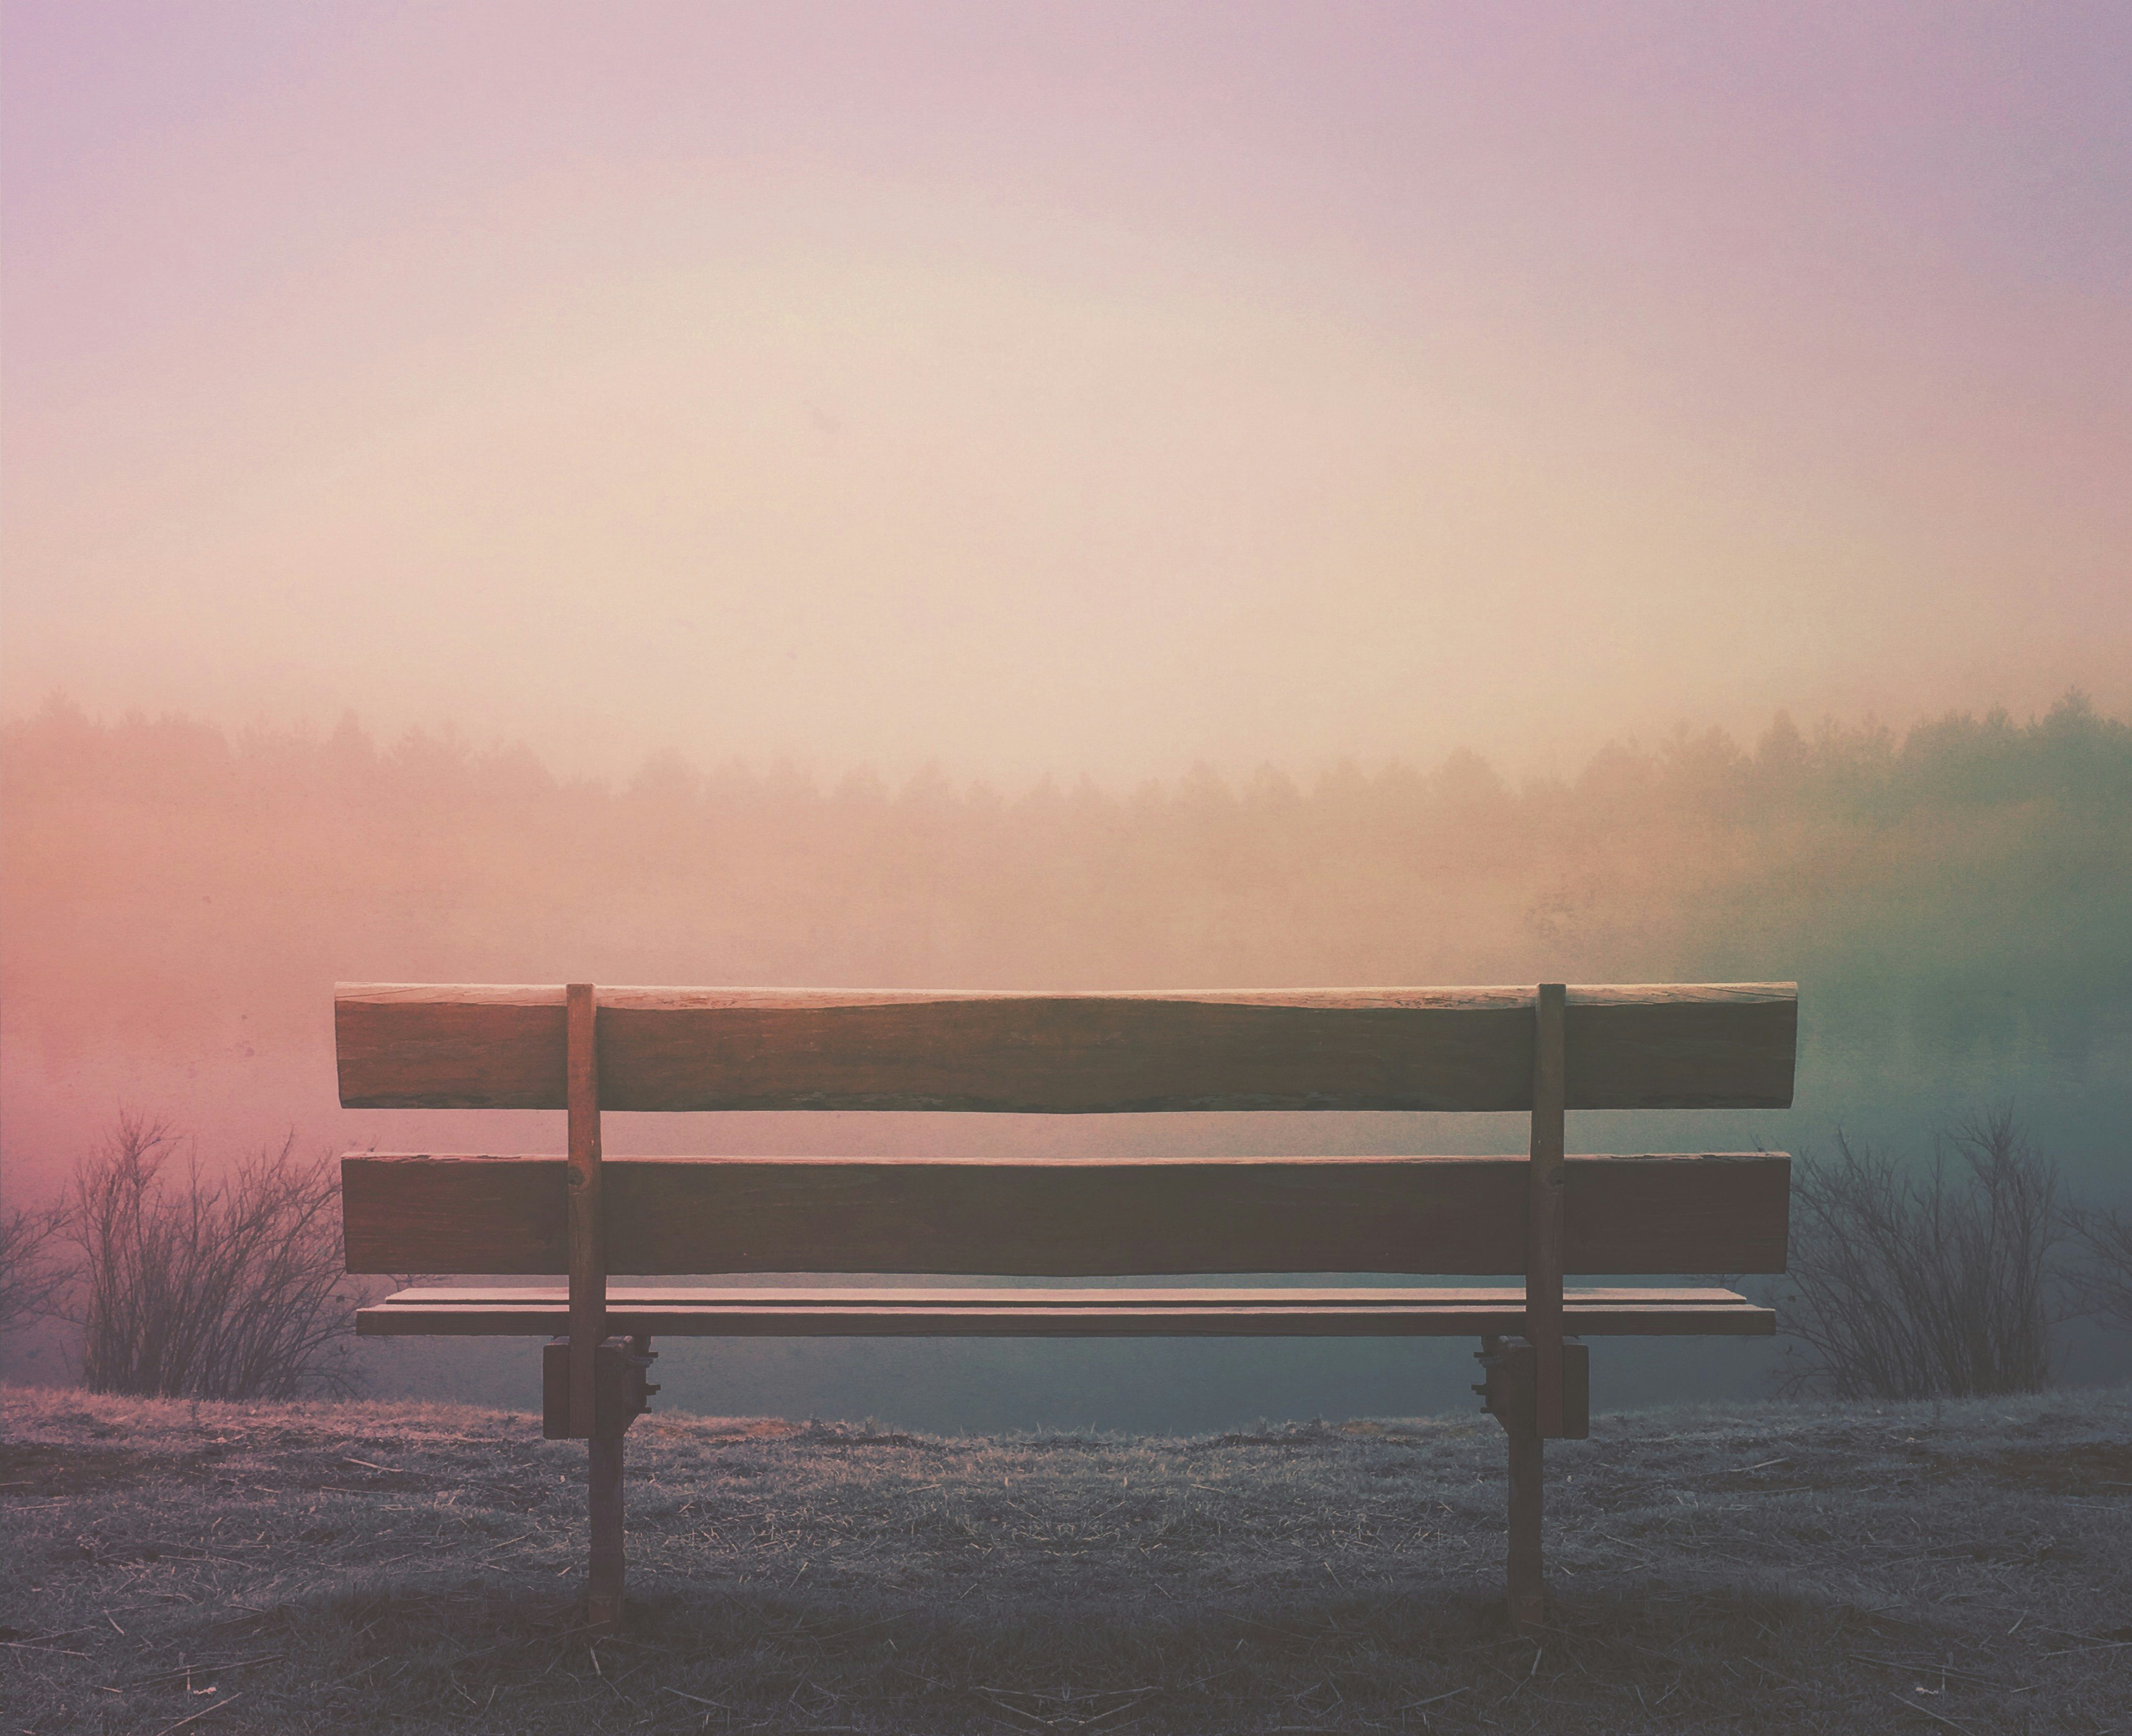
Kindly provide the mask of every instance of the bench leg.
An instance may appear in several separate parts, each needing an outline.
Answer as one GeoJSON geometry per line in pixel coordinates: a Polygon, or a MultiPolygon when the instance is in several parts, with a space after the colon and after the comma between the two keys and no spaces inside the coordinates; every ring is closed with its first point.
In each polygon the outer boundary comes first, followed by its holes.
{"type": "Polygon", "coordinates": [[[594,1434],[588,1438],[589,1488],[591,1555],[587,1598],[587,1625],[595,1633],[612,1633],[621,1624],[625,1573],[623,1544],[623,1434],[619,1429],[594,1434]]]}
{"type": "Polygon", "coordinates": [[[1507,1600],[1510,1624],[1514,1631],[1522,1632],[1545,1620],[1542,1546],[1544,1439],[1529,1422],[1507,1430],[1509,1467],[1509,1532],[1507,1600]]]}

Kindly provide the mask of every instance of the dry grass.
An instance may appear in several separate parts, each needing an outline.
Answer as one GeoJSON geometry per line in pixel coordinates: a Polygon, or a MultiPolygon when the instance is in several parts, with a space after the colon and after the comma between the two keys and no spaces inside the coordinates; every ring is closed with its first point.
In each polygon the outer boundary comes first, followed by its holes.
{"type": "Polygon", "coordinates": [[[1188,1441],[1081,1438],[937,1440],[812,1427],[653,1417],[631,1433],[631,1631],[593,1647],[571,1628],[583,1546],[581,1446],[540,1441],[536,1419],[469,1408],[395,1404],[190,1404],[0,1388],[2,1729],[229,1736],[241,1731],[2102,1731],[2132,1724],[2132,1395],[2095,1392],[1933,1406],[1750,1405],[1678,1408],[1598,1419],[1595,1439],[1551,1451],[1549,1539],[1559,1625],[1535,1642],[1508,1637],[1495,1606],[1503,1545],[1502,1440],[1486,1419],[1315,1426],[1188,1441]]]}

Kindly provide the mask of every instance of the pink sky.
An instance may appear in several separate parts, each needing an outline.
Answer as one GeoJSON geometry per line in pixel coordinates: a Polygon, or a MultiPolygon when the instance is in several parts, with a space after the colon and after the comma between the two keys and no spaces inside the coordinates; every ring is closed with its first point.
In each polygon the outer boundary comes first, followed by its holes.
{"type": "Polygon", "coordinates": [[[1683,719],[1755,731],[1771,713],[2041,707],[2072,683],[2120,716],[2132,705],[2132,19],[2123,6],[1323,6],[100,5],[6,3],[2,79],[5,582],[0,707],[19,713],[56,685],[92,708],[330,722],[351,705],[377,729],[449,720],[477,738],[524,736],[564,766],[621,770],[652,749],[1008,775],[1437,755],[1462,741],[1530,765],[1683,719]]]}

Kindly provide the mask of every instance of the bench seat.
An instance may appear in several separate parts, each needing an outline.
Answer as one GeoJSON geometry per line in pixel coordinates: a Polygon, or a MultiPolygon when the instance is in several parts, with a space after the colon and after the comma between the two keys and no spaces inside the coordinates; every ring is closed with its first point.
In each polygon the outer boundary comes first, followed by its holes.
{"type": "MultiPolygon", "coordinates": [[[[1527,1319],[1524,1289],[1516,1288],[1001,1288],[656,1287],[609,1285],[606,1297],[607,1331],[618,1335],[732,1336],[1476,1336],[1520,1333],[1527,1319]]],[[[430,1287],[403,1289],[358,1313],[363,1335],[563,1335],[569,1331],[568,1288],[559,1285],[517,1288],[430,1287]]],[[[1589,1288],[1563,1292],[1563,1330],[1586,1336],[1773,1335],[1774,1313],[1724,1288],[1589,1288]]]]}

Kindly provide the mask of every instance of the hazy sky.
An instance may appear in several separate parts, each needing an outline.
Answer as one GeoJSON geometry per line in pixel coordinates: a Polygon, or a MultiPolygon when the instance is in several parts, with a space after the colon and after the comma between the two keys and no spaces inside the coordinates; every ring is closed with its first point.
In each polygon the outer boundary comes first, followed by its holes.
{"type": "Polygon", "coordinates": [[[218,718],[454,722],[477,739],[525,736],[562,765],[625,768],[648,749],[1005,774],[1437,755],[1464,741],[1521,764],[1686,719],[1755,730],[1771,712],[2041,706],[2072,682],[2122,716],[2132,698],[2132,7],[2086,5],[1035,5],[135,4],[6,1],[3,77],[5,709],[62,686],[94,710],[180,708],[218,718]]]}

